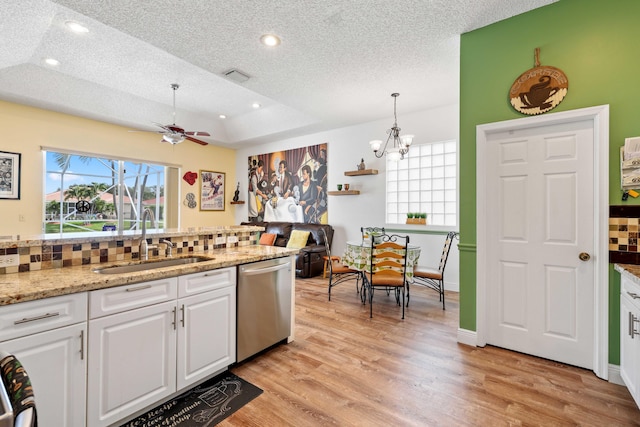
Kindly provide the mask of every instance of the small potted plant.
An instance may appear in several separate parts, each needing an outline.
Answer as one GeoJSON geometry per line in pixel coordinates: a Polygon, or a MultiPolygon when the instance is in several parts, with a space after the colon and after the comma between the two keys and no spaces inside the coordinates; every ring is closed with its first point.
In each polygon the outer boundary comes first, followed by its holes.
{"type": "Polygon", "coordinates": [[[406,214],[407,216],[406,224],[410,224],[414,223],[415,219],[415,213],[409,212],[406,214]]]}

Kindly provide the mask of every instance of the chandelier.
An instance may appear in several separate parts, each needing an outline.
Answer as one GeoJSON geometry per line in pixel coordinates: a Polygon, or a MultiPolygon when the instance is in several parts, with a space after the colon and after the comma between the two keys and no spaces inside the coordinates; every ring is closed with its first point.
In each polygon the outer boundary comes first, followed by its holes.
{"type": "Polygon", "coordinates": [[[397,122],[396,103],[399,93],[392,93],[391,95],[394,99],[394,125],[386,132],[389,134],[382,150],[380,150],[383,140],[374,140],[369,142],[369,143],[377,158],[381,158],[384,154],[388,154],[389,158],[394,161],[398,161],[404,159],[404,155],[408,153],[410,145],[411,145],[414,135],[408,135],[400,136],[401,129],[397,126],[397,122]],[[387,150],[387,147],[392,137],[393,139],[393,147],[387,150]]]}

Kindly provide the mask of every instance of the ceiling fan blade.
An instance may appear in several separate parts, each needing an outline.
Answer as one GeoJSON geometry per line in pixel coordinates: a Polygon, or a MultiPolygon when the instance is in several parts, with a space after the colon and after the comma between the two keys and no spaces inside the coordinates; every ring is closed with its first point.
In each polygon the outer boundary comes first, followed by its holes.
{"type": "Polygon", "coordinates": [[[208,143],[204,141],[194,138],[190,136],[186,135],[185,138],[188,140],[204,146],[208,145],[208,143]]]}
{"type": "Polygon", "coordinates": [[[186,135],[195,136],[211,136],[208,132],[198,131],[193,131],[191,132],[185,132],[186,135]]]}

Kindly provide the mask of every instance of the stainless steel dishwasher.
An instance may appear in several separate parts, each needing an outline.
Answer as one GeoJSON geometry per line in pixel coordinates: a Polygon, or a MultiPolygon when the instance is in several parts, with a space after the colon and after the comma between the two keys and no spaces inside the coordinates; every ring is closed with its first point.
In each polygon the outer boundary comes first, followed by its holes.
{"type": "Polygon", "coordinates": [[[237,292],[237,361],[239,362],[281,341],[290,335],[291,327],[292,293],[292,279],[291,272],[292,266],[290,257],[286,257],[246,264],[239,266],[237,292]]]}

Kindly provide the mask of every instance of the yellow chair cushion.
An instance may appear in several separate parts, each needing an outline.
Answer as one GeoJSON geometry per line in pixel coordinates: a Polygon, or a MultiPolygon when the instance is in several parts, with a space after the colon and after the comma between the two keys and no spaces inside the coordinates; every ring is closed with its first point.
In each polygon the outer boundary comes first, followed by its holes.
{"type": "Polygon", "coordinates": [[[289,240],[286,246],[287,248],[298,249],[308,246],[307,245],[308,238],[310,234],[310,231],[293,230],[291,233],[289,240]]]}

